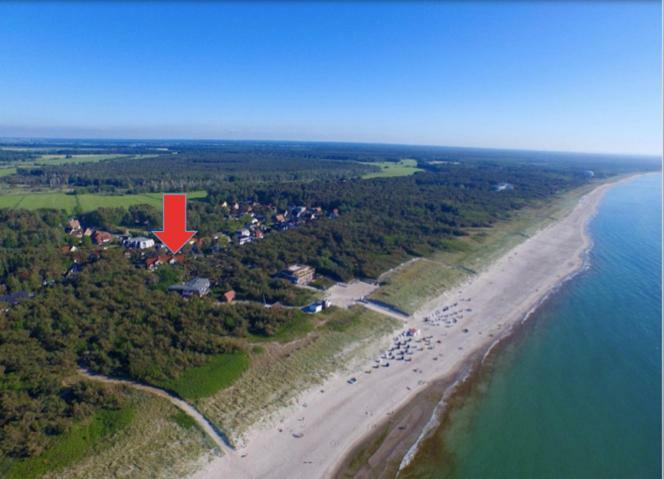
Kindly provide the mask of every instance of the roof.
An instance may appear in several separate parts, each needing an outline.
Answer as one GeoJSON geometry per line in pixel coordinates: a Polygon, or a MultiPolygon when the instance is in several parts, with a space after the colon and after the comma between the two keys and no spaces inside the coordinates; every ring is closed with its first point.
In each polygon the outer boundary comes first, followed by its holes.
{"type": "Polygon", "coordinates": [[[132,237],[128,238],[128,241],[133,242],[154,241],[150,238],[140,236],[138,237],[132,237]]]}
{"type": "Polygon", "coordinates": [[[291,265],[287,268],[289,272],[295,272],[304,269],[311,269],[311,267],[307,265],[295,264],[293,265],[291,265]]]}
{"type": "Polygon", "coordinates": [[[15,304],[21,300],[28,299],[32,297],[30,293],[23,291],[14,292],[6,295],[0,295],[0,302],[5,302],[15,304]]]}
{"type": "Polygon", "coordinates": [[[171,286],[169,289],[174,290],[183,291],[204,292],[210,288],[210,281],[206,278],[194,278],[184,283],[171,286]]]}

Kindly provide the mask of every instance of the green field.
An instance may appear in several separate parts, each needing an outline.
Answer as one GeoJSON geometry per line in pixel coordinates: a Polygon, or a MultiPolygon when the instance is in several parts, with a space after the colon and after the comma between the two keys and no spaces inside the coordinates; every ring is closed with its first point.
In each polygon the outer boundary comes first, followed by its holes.
{"type": "Polygon", "coordinates": [[[33,160],[7,162],[0,166],[0,176],[5,176],[16,173],[16,167],[29,168],[41,166],[59,166],[67,164],[76,164],[96,162],[117,159],[131,159],[138,160],[160,156],[159,154],[138,154],[134,155],[128,154],[76,154],[72,155],[58,154],[49,154],[45,153],[33,160]]]}
{"type": "Polygon", "coordinates": [[[97,412],[90,418],[74,426],[55,441],[52,446],[38,456],[29,459],[13,461],[6,464],[4,472],[0,465],[0,476],[8,478],[25,479],[41,477],[45,474],[62,469],[90,454],[93,450],[102,440],[127,427],[131,422],[134,415],[134,410],[130,408],[115,410],[101,410],[97,412]]]}
{"type": "Polygon", "coordinates": [[[249,358],[242,352],[215,355],[204,365],[188,369],[176,379],[161,385],[175,392],[183,399],[194,400],[210,396],[232,384],[249,366],[249,358]]]}
{"type": "Polygon", "coordinates": [[[55,166],[65,164],[75,164],[80,163],[95,162],[112,159],[125,158],[132,156],[133,155],[121,154],[78,154],[74,155],[54,154],[43,154],[33,162],[34,165],[51,165],[55,166]]]}
{"type": "MultiPolygon", "coordinates": [[[[0,195],[0,208],[23,208],[31,210],[45,208],[63,209],[71,213],[78,207],[83,212],[91,211],[101,207],[127,207],[138,204],[148,204],[158,209],[162,208],[162,193],[156,193],[116,195],[86,194],[75,195],[62,192],[26,192],[10,191],[0,195]]],[[[187,192],[188,199],[203,198],[208,194],[204,191],[187,192]]]]}
{"type": "Polygon", "coordinates": [[[380,168],[381,171],[377,172],[368,173],[362,176],[363,179],[382,178],[405,176],[412,175],[423,170],[417,167],[417,161],[413,159],[403,159],[398,162],[375,162],[363,163],[363,164],[380,168]]]}

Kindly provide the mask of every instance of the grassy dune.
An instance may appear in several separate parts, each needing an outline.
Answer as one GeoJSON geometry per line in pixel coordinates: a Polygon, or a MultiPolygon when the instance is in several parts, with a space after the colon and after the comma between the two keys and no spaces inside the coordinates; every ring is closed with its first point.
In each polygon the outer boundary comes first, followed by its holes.
{"type": "Polygon", "coordinates": [[[90,418],[75,425],[68,431],[61,436],[45,451],[41,455],[24,460],[15,461],[10,463],[8,469],[3,471],[1,465],[2,476],[8,478],[24,479],[41,477],[47,473],[60,470],[94,452],[95,447],[101,445],[105,439],[122,430],[128,426],[134,415],[134,410],[131,406],[120,410],[101,410],[97,412],[90,418]]]}
{"type": "Polygon", "coordinates": [[[68,479],[113,477],[134,478],[156,477],[163,478],[182,478],[197,469],[197,464],[215,454],[214,446],[203,432],[185,415],[167,401],[137,392],[128,392],[133,413],[133,421],[120,431],[104,437],[86,449],[86,455],[75,462],[71,462],[68,467],[52,472],[43,477],[68,479]]]}
{"type": "Polygon", "coordinates": [[[423,299],[435,296],[440,292],[454,286],[467,278],[468,273],[462,270],[438,261],[422,258],[417,261],[413,262],[389,276],[378,290],[372,294],[370,298],[393,305],[408,313],[412,313],[420,306],[423,299]]]}
{"type": "Polygon", "coordinates": [[[371,298],[391,304],[407,312],[413,313],[423,302],[436,296],[478,272],[509,250],[535,233],[541,228],[562,217],[574,207],[581,196],[594,188],[597,184],[590,184],[559,196],[551,201],[523,209],[515,213],[510,220],[501,222],[490,228],[480,228],[469,230],[469,235],[449,243],[449,248],[424,259],[412,262],[403,267],[397,269],[383,280],[384,284],[372,294],[371,298]]]}
{"type": "Polygon", "coordinates": [[[231,436],[232,440],[238,440],[249,426],[265,419],[281,407],[291,404],[298,393],[307,387],[321,382],[333,372],[355,360],[368,357],[375,353],[376,345],[370,345],[367,339],[379,337],[397,328],[400,322],[357,306],[349,310],[332,309],[318,315],[327,322],[303,338],[287,344],[273,344],[265,347],[263,352],[253,358],[252,365],[232,386],[197,403],[202,412],[231,436]]]}
{"type": "Polygon", "coordinates": [[[201,366],[188,369],[176,379],[168,382],[162,386],[173,391],[186,400],[194,400],[210,396],[222,389],[229,386],[242,375],[249,365],[249,360],[246,354],[239,352],[233,353],[220,354],[212,357],[209,362],[201,366]]]}

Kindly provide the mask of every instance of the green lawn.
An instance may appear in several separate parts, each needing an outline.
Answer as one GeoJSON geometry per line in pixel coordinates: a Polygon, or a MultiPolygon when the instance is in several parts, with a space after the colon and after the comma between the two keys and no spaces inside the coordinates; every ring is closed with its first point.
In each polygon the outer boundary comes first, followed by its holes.
{"type": "Polygon", "coordinates": [[[3,167],[1,168],[0,169],[0,177],[5,176],[7,176],[15,173],[16,172],[16,168],[14,167],[3,167]]]}
{"type": "Polygon", "coordinates": [[[398,162],[374,162],[362,163],[370,166],[379,167],[381,171],[377,172],[368,173],[362,176],[363,179],[380,178],[404,176],[412,175],[423,170],[417,167],[417,161],[413,159],[403,159],[398,162]]]}
{"type": "MultiPolygon", "coordinates": [[[[63,209],[71,213],[78,205],[84,213],[100,207],[127,207],[138,204],[148,204],[161,210],[162,204],[162,193],[157,193],[114,195],[90,194],[73,195],[62,192],[27,192],[11,191],[0,195],[0,208],[18,208],[33,209],[46,208],[63,209]]],[[[204,191],[187,192],[188,199],[203,198],[208,194],[204,191]]]]}
{"type": "Polygon", "coordinates": [[[75,425],[55,440],[51,446],[38,456],[27,459],[11,461],[0,461],[0,476],[8,478],[27,479],[41,477],[45,474],[60,470],[91,454],[94,449],[103,439],[128,426],[133,419],[134,411],[131,407],[117,410],[101,410],[97,412],[90,418],[75,425]]]}
{"type": "Polygon", "coordinates": [[[175,392],[181,397],[188,400],[194,400],[210,396],[232,384],[249,367],[249,360],[246,354],[241,352],[226,353],[213,356],[206,364],[188,369],[176,379],[167,382],[161,385],[175,392]]]}

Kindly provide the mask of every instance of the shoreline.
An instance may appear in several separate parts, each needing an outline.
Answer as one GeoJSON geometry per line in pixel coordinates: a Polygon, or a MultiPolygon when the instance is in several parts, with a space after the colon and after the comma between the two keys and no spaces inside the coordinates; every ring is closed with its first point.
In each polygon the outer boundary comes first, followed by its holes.
{"type": "Polygon", "coordinates": [[[409,434],[398,434],[386,424],[382,426],[388,430],[386,439],[401,443],[399,449],[392,451],[392,456],[401,457],[398,467],[394,467],[394,458],[380,453],[380,445],[375,447],[373,435],[365,438],[342,458],[332,477],[337,478],[374,478],[394,478],[405,472],[436,431],[446,427],[452,412],[461,405],[467,396],[472,393],[475,385],[483,379],[486,374],[490,374],[492,362],[503,349],[509,346],[512,342],[520,340],[527,327],[533,324],[531,320],[546,303],[572,280],[589,268],[589,254],[593,246],[593,240],[588,231],[588,226],[594,217],[605,192],[618,184],[649,173],[625,176],[607,183],[601,184],[581,197],[574,209],[583,198],[601,188],[602,190],[586,220],[582,233],[583,246],[579,252],[580,262],[578,267],[559,281],[536,302],[530,310],[525,313],[521,319],[488,346],[481,357],[469,358],[462,371],[457,371],[455,379],[446,381],[447,386],[442,388],[437,384],[432,384],[428,390],[421,393],[410,402],[404,405],[395,415],[401,420],[406,418],[405,409],[410,408],[425,409],[429,418],[426,422],[410,423],[411,435],[415,431],[419,432],[415,441],[404,441],[409,434]],[[353,470],[353,463],[359,456],[368,456],[377,463],[381,461],[388,465],[381,471],[353,470]],[[428,394],[438,394],[439,400],[434,404],[426,400],[428,394]],[[391,433],[398,437],[390,438],[391,433]]]}
{"type": "MultiPolygon", "coordinates": [[[[359,367],[353,372],[364,385],[348,385],[342,374],[335,374],[319,389],[303,392],[297,405],[281,412],[280,422],[253,428],[244,444],[233,455],[215,459],[195,474],[195,478],[233,477],[395,477],[389,472],[408,465],[407,451],[412,457],[429,432],[437,427],[436,418],[443,418],[449,401],[503,341],[512,335],[553,292],[582,269],[592,243],[587,228],[606,190],[630,176],[599,185],[583,196],[565,217],[545,227],[509,251],[476,277],[425,303],[402,327],[420,327],[428,334],[436,333],[437,343],[442,344],[438,351],[426,352],[413,357],[412,363],[395,364],[388,370],[376,370],[376,374],[363,374],[359,367]],[[463,302],[467,318],[445,328],[430,328],[422,320],[450,305],[452,301],[463,302]],[[356,471],[348,469],[359,456],[365,461],[356,471]]],[[[379,341],[386,345],[391,338],[385,336],[379,341]]]]}

